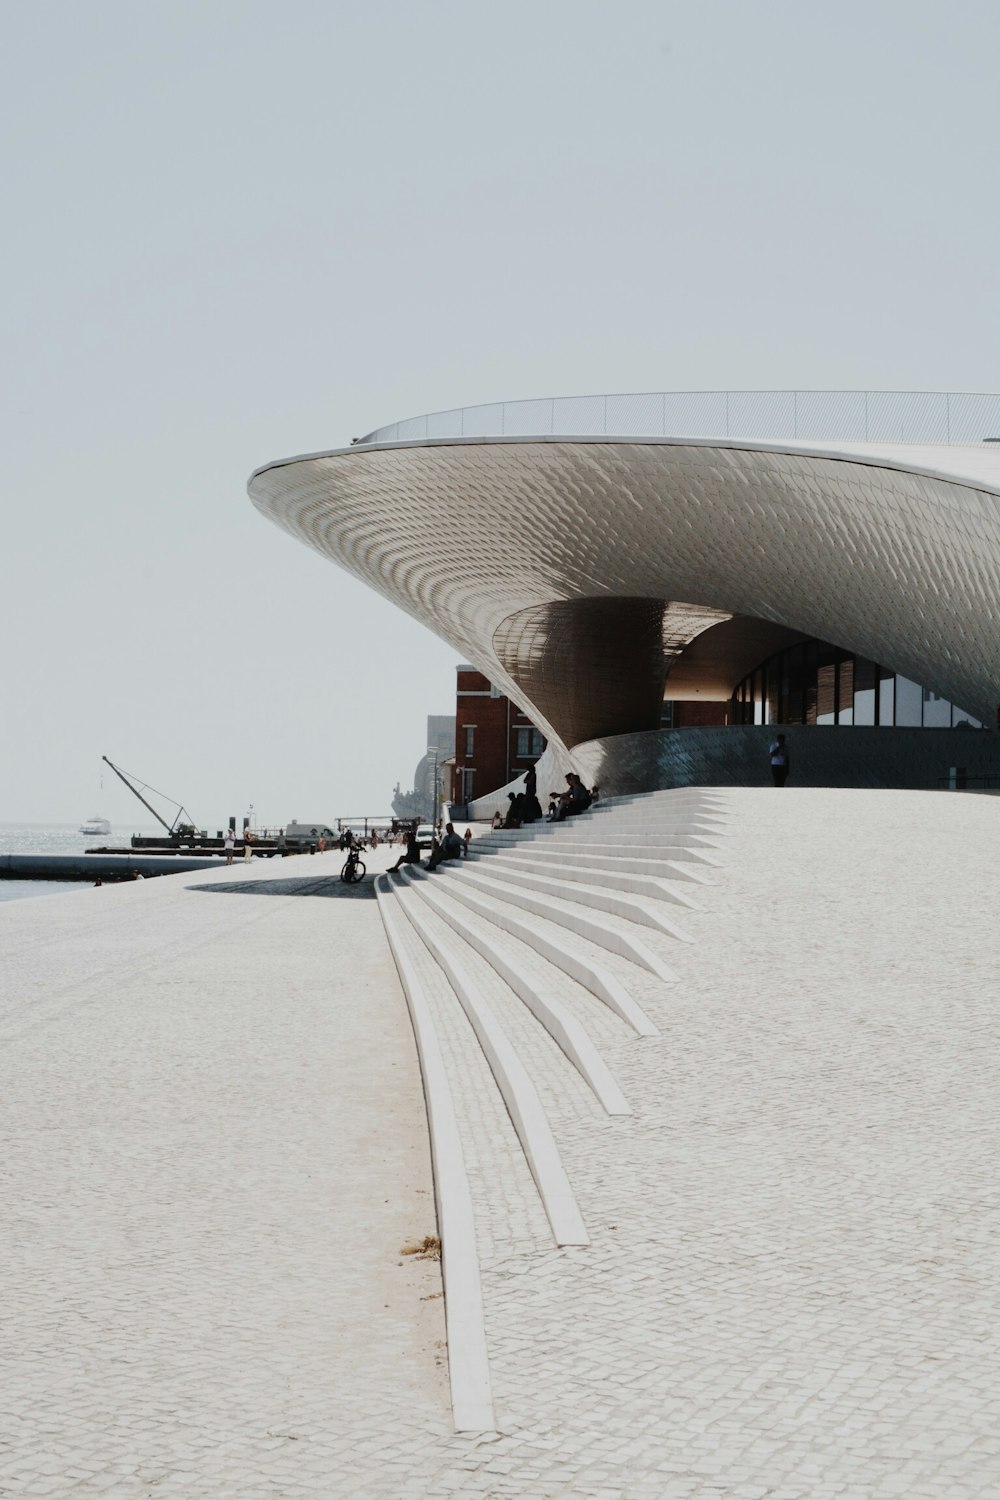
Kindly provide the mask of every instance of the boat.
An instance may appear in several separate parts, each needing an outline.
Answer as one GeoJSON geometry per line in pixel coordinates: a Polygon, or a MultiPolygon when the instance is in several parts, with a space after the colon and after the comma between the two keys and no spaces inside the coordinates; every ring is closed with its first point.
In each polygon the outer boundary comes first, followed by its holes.
{"type": "Polygon", "coordinates": [[[80,827],[79,833],[89,836],[105,836],[111,833],[111,822],[95,814],[80,827]]]}

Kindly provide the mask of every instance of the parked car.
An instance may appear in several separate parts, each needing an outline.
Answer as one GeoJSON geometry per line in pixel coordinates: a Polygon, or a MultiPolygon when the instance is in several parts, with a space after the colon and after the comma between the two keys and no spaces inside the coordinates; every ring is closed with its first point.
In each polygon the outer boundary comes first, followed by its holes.
{"type": "Polygon", "coordinates": [[[431,848],[435,837],[435,830],[433,825],[429,823],[423,823],[418,825],[416,832],[418,847],[422,850],[431,848]]]}

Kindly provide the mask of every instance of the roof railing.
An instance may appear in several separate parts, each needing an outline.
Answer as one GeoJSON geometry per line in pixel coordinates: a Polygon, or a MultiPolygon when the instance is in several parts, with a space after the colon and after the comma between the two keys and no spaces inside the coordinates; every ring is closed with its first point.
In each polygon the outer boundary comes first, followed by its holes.
{"type": "Polygon", "coordinates": [[[996,441],[1000,435],[1000,395],[994,393],[857,391],[748,391],[744,390],[636,393],[543,398],[482,404],[419,416],[378,428],[356,441],[363,445],[438,438],[569,436],[733,438],[755,440],[843,441],[965,445],[996,441]]]}

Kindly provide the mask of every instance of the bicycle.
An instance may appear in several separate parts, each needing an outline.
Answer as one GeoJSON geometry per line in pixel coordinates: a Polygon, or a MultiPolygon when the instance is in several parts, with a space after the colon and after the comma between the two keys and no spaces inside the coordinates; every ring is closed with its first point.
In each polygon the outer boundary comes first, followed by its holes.
{"type": "Polygon", "coordinates": [[[354,883],[363,879],[366,873],[366,865],[361,861],[362,846],[358,844],[351,844],[347,859],[341,871],[341,880],[346,883],[354,883]]]}

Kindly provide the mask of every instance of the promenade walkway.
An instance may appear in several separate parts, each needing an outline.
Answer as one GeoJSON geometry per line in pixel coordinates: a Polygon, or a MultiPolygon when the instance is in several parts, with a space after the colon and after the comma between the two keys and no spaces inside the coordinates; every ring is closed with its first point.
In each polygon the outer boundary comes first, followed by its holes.
{"type": "MultiPolygon", "coordinates": [[[[440,1026],[465,1082],[456,1100],[474,1196],[497,1431],[451,1432],[437,1264],[398,1256],[403,1241],[434,1231],[425,1131],[407,1015],[372,899],[250,893],[336,873],[336,855],[216,874],[188,890],[186,878],[14,904],[0,911],[6,993],[1,1014],[4,1201],[14,1207],[13,1238],[0,1263],[5,1315],[0,1495],[264,1497],[582,1497],[586,1500],[964,1500],[1000,1494],[1000,1345],[997,1335],[1000,950],[995,929],[1000,799],[936,794],[786,790],[725,790],[713,871],[678,917],[692,943],[643,927],[643,942],[678,974],[674,983],[602,948],[602,962],[635,992],[660,1034],[641,1037],[599,1004],[573,1000],[633,1111],[608,1115],[532,1019],[519,1016],[476,969],[535,1079],[591,1242],[558,1249],[508,1125],[468,1054],[468,1028],[438,995],[440,1026]]],[[[485,870],[488,859],[433,878],[435,894],[485,870]]]]}
{"type": "Polygon", "coordinates": [[[330,854],[95,889],[10,903],[0,911],[0,1196],[4,1205],[0,1275],[0,1496],[226,1497],[335,1496],[347,1474],[362,1493],[382,1493],[385,1453],[405,1440],[414,1452],[450,1430],[439,1264],[398,1254],[402,1246],[436,1231],[421,1087],[404,1003],[374,899],[254,894],[258,890],[325,888],[342,861],[330,854]]]}

